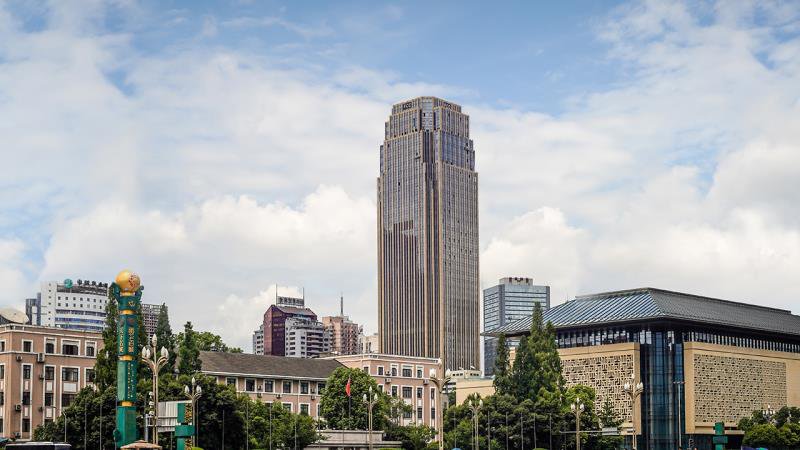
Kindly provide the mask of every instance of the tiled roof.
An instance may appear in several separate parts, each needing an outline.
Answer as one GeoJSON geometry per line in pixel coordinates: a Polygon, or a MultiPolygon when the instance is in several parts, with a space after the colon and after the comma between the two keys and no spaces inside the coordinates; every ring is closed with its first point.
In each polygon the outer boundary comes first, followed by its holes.
{"type": "Polygon", "coordinates": [[[211,352],[204,351],[199,353],[203,373],[224,374],[249,375],[256,376],[325,379],[336,369],[344,366],[337,361],[329,359],[317,359],[295,358],[278,356],[235,353],[211,352]]]}
{"type": "Polygon", "coordinates": [[[300,308],[291,306],[279,305],[273,305],[271,306],[283,312],[289,314],[300,315],[313,316],[317,316],[314,312],[308,308],[300,308]]]}
{"type": "MultiPolygon", "coordinates": [[[[740,329],[762,331],[800,336],[800,316],[792,315],[791,311],[652,288],[637,289],[579,296],[572,300],[556,306],[544,312],[544,319],[551,322],[558,328],[659,319],[676,320],[734,327],[740,329]]],[[[488,333],[492,335],[503,333],[510,335],[521,334],[530,329],[531,318],[527,317],[505,325],[488,333]]]]}

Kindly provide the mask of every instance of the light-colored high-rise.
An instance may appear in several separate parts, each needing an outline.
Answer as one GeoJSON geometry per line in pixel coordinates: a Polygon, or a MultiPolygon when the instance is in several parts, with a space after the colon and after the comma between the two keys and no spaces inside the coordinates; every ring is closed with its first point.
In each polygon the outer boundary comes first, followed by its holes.
{"type": "Polygon", "coordinates": [[[377,181],[378,223],[378,268],[380,349],[382,353],[427,357],[442,357],[447,368],[479,367],[478,179],[474,166],[475,157],[473,143],[469,136],[469,118],[458,105],[433,97],[420,97],[393,105],[391,115],[385,125],[385,140],[380,149],[380,173],[377,181]]]}

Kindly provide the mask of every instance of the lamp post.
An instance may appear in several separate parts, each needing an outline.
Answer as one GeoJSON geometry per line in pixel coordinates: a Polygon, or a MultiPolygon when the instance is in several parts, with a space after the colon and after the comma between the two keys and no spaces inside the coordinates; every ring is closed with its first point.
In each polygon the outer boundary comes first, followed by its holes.
{"type": "Polygon", "coordinates": [[[373,426],[372,421],[373,407],[378,401],[377,397],[372,390],[372,385],[369,388],[369,394],[364,393],[363,399],[367,406],[368,410],[368,446],[369,450],[372,450],[373,445],[372,432],[372,428],[373,426]]]}
{"type": "MultiPolygon", "coordinates": [[[[436,422],[436,430],[438,434],[439,446],[439,450],[444,450],[444,436],[443,432],[444,408],[446,400],[444,392],[444,387],[449,383],[451,378],[445,375],[442,379],[438,378],[436,369],[431,368],[429,372],[430,380],[436,387],[439,400],[436,422]]],[[[440,357],[437,362],[444,375],[443,361],[440,357]]]]}
{"type": "Polygon", "coordinates": [[[772,405],[767,404],[766,408],[762,412],[763,415],[766,419],[768,423],[772,423],[773,416],[775,415],[775,410],[770,406],[772,405]]]}
{"type": "Polygon", "coordinates": [[[191,382],[192,387],[184,386],[184,394],[190,399],[192,408],[192,423],[194,426],[194,434],[192,437],[192,447],[197,446],[197,436],[199,435],[198,422],[197,404],[198,400],[202,394],[202,390],[201,386],[197,385],[195,377],[192,377],[191,382]]]}
{"type": "Polygon", "coordinates": [[[152,393],[154,405],[153,408],[153,421],[154,425],[153,434],[153,443],[158,445],[158,385],[159,371],[167,364],[169,357],[169,352],[163,345],[160,350],[160,354],[157,354],[158,342],[157,336],[153,334],[150,345],[142,347],[141,357],[151,370],[153,381],[152,393]]]}
{"type": "Polygon", "coordinates": [[[585,407],[582,401],[578,398],[577,400],[570,405],[570,408],[575,415],[576,421],[576,450],[580,450],[580,418],[581,414],[584,410],[585,407]]]}
{"type": "Polygon", "coordinates": [[[643,391],[644,386],[642,382],[636,383],[634,386],[633,382],[635,378],[633,374],[631,377],[631,382],[626,382],[623,387],[623,391],[631,398],[632,406],[632,426],[633,430],[632,445],[633,450],[637,450],[637,441],[636,418],[636,403],[640,395],[643,391]]]}
{"type": "Polygon", "coordinates": [[[474,401],[470,403],[469,407],[472,412],[473,416],[474,428],[474,441],[473,450],[479,450],[479,444],[478,439],[479,435],[478,430],[479,430],[478,423],[478,414],[483,405],[482,399],[478,399],[478,401],[474,401]]]}

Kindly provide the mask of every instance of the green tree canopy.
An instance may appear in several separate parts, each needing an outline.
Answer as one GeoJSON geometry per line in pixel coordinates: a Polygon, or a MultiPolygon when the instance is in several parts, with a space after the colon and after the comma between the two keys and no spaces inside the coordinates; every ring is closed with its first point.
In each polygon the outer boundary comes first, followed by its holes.
{"type": "Polygon", "coordinates": [[[111,295],[109,289],[109,300],[106,306],[106,315],[105,326],[102,333],[103,344],[103,348],[97,352],[95,366],[95,376],[96,384],[103,390],[110,386],[116,386],[117,364],[117,332],[118,310],[117,303],[111,295]]]}
{"type": "Polygon", "coordinates": [[[384,393],[379,391],[374,378],[361,370],[343,367],[339,367],[328,377],[321,400],[321,415],[329,428],[338,429],[363,430],[368,429],[367,406],[363,398],[372,388],[372,393],[377,397],[378,401],[373,408],[373,430],[384,430],[390,413],[391,405],[390,398],[384,393]],[[350,397],[346,396],[345,388],[350,379],[350,397]]]}
{"type": "Polygon", "coordinates": [[[170,356],[169,361],[165,368],[166,372],[173,372],[177,358],[175,342],[175,337],[173,334],[169,320],[168,308],[166,304],[162,304],[159,313],[155,333],[159,347],[165,347],[169,352],[170,356]]]}
{"type": "Polygon", "coordinates": [[[180,374],[189,375],[199,372],[201,367],[199,356],[200,349],[197,339],[197,333],[193,330],[193,326],[191,322],[187,322],[184,326],[184,332],[180,335],[178,351],[179,358],[178,368],[180,374]]]}
{"type": "Polygon", "coordinates": [[[494,377],[493,384],[497,393],[502,394],[513,394],[514,388],[510,373],[510,368],[509,351],[507,341],[505,334],[501,334],[498,338],[496,343],[497,349],[494,365],[494,377]]]}

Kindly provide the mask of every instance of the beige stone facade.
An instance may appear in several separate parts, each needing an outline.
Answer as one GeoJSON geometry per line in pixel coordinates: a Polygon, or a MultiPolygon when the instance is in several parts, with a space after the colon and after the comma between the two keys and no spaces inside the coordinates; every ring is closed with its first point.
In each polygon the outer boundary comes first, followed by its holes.
{"type": "Polygon", "coordinates": [[[56,419],[82,388],[93,384],[95,356],[103,347],[102,334],[94,332],[67,330],[56,328],[9,324],[0,326],[0,436],[25,440],[31,439],[33,430],[42,423],[56,419]]]}
{"type": "Polygon", "coordinates": [[[740,418],[749,417],[752,411],[765,409],[768,405],[777,410],[784,406],[800,406],[800,354],[687,341],[684,346],[686,433],[713,433],[713,423],[722,419],[727,427],[735,427],[740,418]]]}
{"type": "Polygon", "coordinates": [[[403,425],[415,423],[428,425],[435,428],[441,414],[442,398],[438,393],[435,384],[429,380],[432,369],[439,379],[443,378],[442,367],[437,359],[391,355],[371,353],[336,357],[337,361],[348,367],[360,369],[369,374],[376,380],[379,389],[394,397],[402,398],[404,402],[412,407],[412,412],[399,419],[403,425]]]}
{"type": "MultiPolygon", "coordinates": [[[[614,405],[616,413],[623,421],[623,430],[628,430],[632,425],[632,417],[633,405],[629,397],[623,390],[624,384],[631,381],[634,375],[634,384],[639,382],[639,343],[621,343],[606,345],[558,349],[562,362],[562,372],[568,387],[580,384],[594,388],[597,394],[595,407],[599,409],[607,399],[611,399],[614,405]]],[[[636,428],[640,429],[641,408],[639,399],[636,405],[636,428]]]]}

